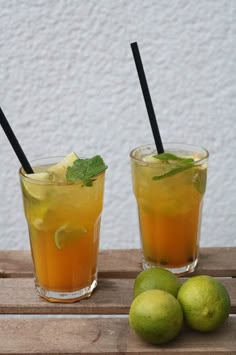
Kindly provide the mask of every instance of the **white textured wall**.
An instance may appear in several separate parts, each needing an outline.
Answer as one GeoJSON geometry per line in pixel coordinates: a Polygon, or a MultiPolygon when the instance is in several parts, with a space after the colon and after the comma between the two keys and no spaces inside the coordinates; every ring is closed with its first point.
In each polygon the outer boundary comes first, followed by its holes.
{"type": "MultiPolygon", "coordinates": [[[[236,85],[236,0],[230,0],[137,0],[133,1],[121,0],[63,0],[0,0],[0,103],[30,160],[42,156],[66,154],[74,150],[80,155],[90,155],[98,153],[103,155],[108,165],[101,242],[101,248],[139,247],[139,242],[135,201],[132,194],[129,164],[129,151],[136,146],[153,141],[129,44],[133,41],[138,41],[162,135],[164,141],[185,142],[204,145],[211,153],[207,194],[205,201],[202,235],[202,245],[236,245],[236,141],[235,137],[236,85]]],[[[0,130],[0,248],[19,249],[29,249],[27,229],[23,213],[17,172],[19,164],[2,130],[0,130]]]]}

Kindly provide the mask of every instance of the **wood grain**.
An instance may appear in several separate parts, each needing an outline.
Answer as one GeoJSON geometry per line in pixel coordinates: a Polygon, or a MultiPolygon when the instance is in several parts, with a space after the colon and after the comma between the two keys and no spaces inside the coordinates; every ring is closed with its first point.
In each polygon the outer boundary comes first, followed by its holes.
{"type": "MultiPolygon", "coordinates": [[[[110,277],[129,278],[136,277],[141,270],[141,252],[137,249],[128,249],[124,250],[103,250],[100,252],[99,267],[99,272],[102,277],[110,277]]],[[[209,248],[201,248],[200,252],[199,262],[195,272],[190,275],[199,275],[204,274],[221,277],[236,277],[236,247],[211,247],[209,248]]]]}
{"type": "Polygon", "coordinates": [[[0,253],[0,276],[1,278],[12,277],[29,277],[33,275],[33,268],[31,256],[30,251],[16,250],[1,250],[0,253]]]}
{"type": "MultiPolygon", "coordinates": [[[[220,281],[226,286],[231,298],[231,315],[224,325],[216,331],[208,334],[197,333],[185,327],[177,338],[168,344],[161,346],[149,345],[136,336],[128,324],[128,314],[133,295],[134,278],[141,269],[141,256],[139,250],[105,250],[100,252],[98,286],[92,297],[72,304],[51,303],[39,297],[34,286],[31,257],[29,251],[0,251],[0,354],[107,354],[163,354],[169,355],[178,354],[188,355],[217,354],[236,354],[236,247],[230,248],[201,248],[200,262],[194,274],[206,274],[219,277],[220,281]]],[[[180,278],[183,283],[185,278],[180,278]]]]}
{"type": "MultiPolygon", "coordinates": [[[[134,279],[100,279],[98,283],[98,288],[89,299],[85,299],[78,302],[69,304],[55,303],[51,303],[38,296],[32,279],[0,279],[0,314],[128,314],[133,297],[133,289],[134,279]]],[[[231,301],[231,313],[236,313],[236,279],[221,279],[221,281],[226,287],[230,295],[231,301]]]]}
{"type": "Polygon", "coordinates": [[[186,327],[175,340],[165,345],[160,346],[147,344],[138,337],[129,326],[127,318],[121,318],[67,319],[4,319],[0,320],[0,354],[73,354],[84,354],[88,355],[95,354],[147,354],[151,353],[160,354],[164,353],[167,355],[171,354],[198,355],[205,353],[210,354],[235,354],[236,348],[235,333],[236,335],[236,317],[230,317],[222,327],[213,333],[204,334],[192,331],[186,327]]]}
{"type": "MultiPolygon", "coordinates": [[[[141,270],[141,255],[140,250],[136,249],[120,250],[101,250],[99,254],[99,276],[103,278],[134,278],[141,270]]],[[[236,277],[236,247],[226,247],[224,248],[215,247],[211,248],[202,248],[200,251],[199,263],[194,274],[206,274],[214,276],[231,277],[236,277]]],[[[0,278],[31,277],[33,274],[33,270],[30,252],[28,251],[18,251],[10,250],[8,251],[0,251],[0,278]]]]}
{"type": "Polygon", "coordinates": [[[127,314],[133,297],[133,279],[103,279],[99,280],[97,289],[94,292],[91,297],[74,303],[51,303],[38,296],[32,278],[28,279],[24,278],[15,279],[12,278],[8,279],[0,279],[0,314],[127,314]]]}

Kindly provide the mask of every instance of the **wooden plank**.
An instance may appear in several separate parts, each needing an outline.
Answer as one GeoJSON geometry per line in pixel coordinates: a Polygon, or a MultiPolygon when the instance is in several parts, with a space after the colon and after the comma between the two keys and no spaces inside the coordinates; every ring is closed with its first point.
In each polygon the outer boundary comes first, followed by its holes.
{"type": "MultiPolygon", "coordinates": [[[[137,249],[128,249],[124,250],[102,250],[100,253],[100,273],[102,277],[111,277],[130,278],[135,277],[141,270],[141,252],[137,249]]],[[[212,247],[210,248],[201,248],[200,252],[199,262],[195,272],[190,275],[199,275],[204,274],[221,277],[236,277],[236,247],[212,247]]]]}
{"type": "Polygon", "coordinates": [[[0,278],[13,277],[31,277],[33,274],[33,268],[31,256],[30,251],[16,250],[1,250],[0,253],[0,278]]]}
{"type": "Polygon", "coordinates": [[[45,300],[38,295],[35,288],[34,283],[32,278],[29,279],[23,278],[15,279],[0,279],[0,314],[127,314],[133,297],[133,279],[99,279],[98,286],[90,298],[85,299],[75,303],[52,303],[45,300]]]}
{"type": "MultiPolygon", "coordinates": [[[[131,278],[136,276],[141,270],[141,254],[139,249],[122,249],[120,250],[101,250],[99,256],[99,276],[103,278],[131,278]]],[[[210,248],[202,248],[200,252],[200,261],[194,274],[206,274],[214,276],[222,276],[236,277],[236,247],[226,247],[222,248],[218,247],[214,247],[210,248]]],[[[10,250],[8,251],[0,251],[0,278],[13,277],[30,277],[33,275],[32,270],[32,263],[30,253],[29,251],[16,251],[10,250]]]]}
{"type": "MultiPolygon", "coordinates": [[[[23,279],[0,279],[0,314],[128,314],[133,297],[133,289],[134,279],[101,279],[99,280],[97,289],[89,299],[85,299],[78,302],[69,304],[53,303],[47,301],[38,296],[32,279],[23,279]]],[[[231,313],[236,313],[236,279],[221,279],[221,281],[226,287],[230,295],[231,301],[231,313]]]]}
{"type": "Polygon", "coordinates": [[[120,318],[70,319],[0,319],[0,354],[54,354],[84,354],[88,355],[95,354],[148,354],[150,353],[172,355],[174,354],[195,355],[206,353],[211,354],[235,354],[236,348],[236,317],[231,317],[222,327],[213,333],[203,334],[185,328],[177,338],[168,344],[160,346],[147,344],[138,337],[129,326],[127,318],[118,319],[120,318]]]}

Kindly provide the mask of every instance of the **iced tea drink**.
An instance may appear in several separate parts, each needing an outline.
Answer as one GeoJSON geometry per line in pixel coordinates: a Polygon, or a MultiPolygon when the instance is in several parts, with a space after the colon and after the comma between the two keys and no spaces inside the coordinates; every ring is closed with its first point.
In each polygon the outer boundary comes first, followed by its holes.
{"type": "Polygon", "coordinates": [[[105,170],[99,173],[86,181],[77,180],[68,182],[65,178],[67,168],[75,157],[70,157],[57,164],[61,158],[43,159],[36,161],[33,165],[34,174],[26,175],[21,168],[20,175],[25,214],[28,224],[32,257],[34,265],[36,288],[41,296],[51,301],[70,302],[89,296],[97,284],[97,261],[98,255],[100,226],[103,201],[105,170]]]}
{"type": "Polygon", "coordinates": [[[143,146],[135,149],[131,152],[131,165],[133,189],[137,202],[139,220],[140,234],[143,256],[143,268],[156,267],[161,267],[166,268],[178,274],[182,274],[193,271],[198,261],[201,218],[204,194],[206,186],[208,152],[204,149],[190,145],[176,144],[165,144],[165,154],[158,156],[155,147],[152,145],[143,146]]]}

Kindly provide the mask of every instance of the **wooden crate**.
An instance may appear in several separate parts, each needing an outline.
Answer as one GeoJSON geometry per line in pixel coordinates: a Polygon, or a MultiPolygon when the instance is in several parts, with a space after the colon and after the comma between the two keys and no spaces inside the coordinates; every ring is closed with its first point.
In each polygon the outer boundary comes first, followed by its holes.
{"type": "Polygon", "coordinates": [[[49,303],[38,296],[34,287],[31,258],[29,251],[0,251],[0,354],[152,354],[207,354],[236,354],[236,247],[230,248],[201,248],[200,261],[194,274],[205,274],[217,277],[226,286],[231,298],[231,315],[224,325],[215,332],[206,334],[196,332],[184,327],[180,335],[174,340],[166,345],[158,346],[149,345],[136,336],[128,324],[128,313],[132,298],[134,278],[141,270],[141,258],[139,250],[104,250],[100,252],[99,263],[99,275],[98,286],[91,298],[73,304],[49,303]]]}

